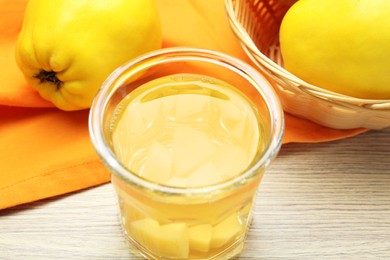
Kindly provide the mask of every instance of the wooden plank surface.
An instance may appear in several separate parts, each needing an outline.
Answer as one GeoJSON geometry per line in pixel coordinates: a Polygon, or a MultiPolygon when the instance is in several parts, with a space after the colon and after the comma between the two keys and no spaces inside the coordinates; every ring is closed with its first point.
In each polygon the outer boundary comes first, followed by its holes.
{"type": "MultiPolygon", "coordinates": [[[[372,131],[355,137],[333,142],[314,144],[289,144],[284,146],[263,180],[259,189],[254,218],[244,251],[237,259],[390,259],[390,128],[380,131],[372,131]]],[[[115,195],[111,183],[80,192],[0,211],[0,259],[14,260],[25,259],[142,259],[130,252],[120,229],[115,195]]]]}

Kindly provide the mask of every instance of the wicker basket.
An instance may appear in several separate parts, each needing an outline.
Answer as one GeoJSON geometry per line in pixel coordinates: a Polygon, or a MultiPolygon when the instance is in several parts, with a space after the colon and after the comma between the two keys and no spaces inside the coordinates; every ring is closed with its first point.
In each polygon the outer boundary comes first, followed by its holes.
{"type": "Polygon", "coordinates": [[[290,6],[285,4],[280,0],[225,0],[225,5],[230,25],[250,58],[269,78],[279,96],[285,111],[300,117],[306,118],[317,123],[328,127],[340,129],[364,128],[373,129],[381,129],[390,126],[390,100],[382,100],[362,99],[351,97],[328,91],[307,83],[289,72],[283,68],[283,62],[279,46],[279,28],[284,15],[290,6]]]}

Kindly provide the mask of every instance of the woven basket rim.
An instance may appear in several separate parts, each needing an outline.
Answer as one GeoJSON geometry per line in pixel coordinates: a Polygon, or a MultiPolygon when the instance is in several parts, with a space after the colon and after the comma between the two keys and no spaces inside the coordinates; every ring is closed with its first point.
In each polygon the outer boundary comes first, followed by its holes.
{"type": "MultiPolygon", "coordinates": [[[[274,73],[282,76],[295,85],[295,90],[305,93],[315,98],[319,98],[323,100],[331,101],[348,105],[348,106],[364,108],[374,110],[390,110],[390,99],[368,99],[353,97],[341,94],[318,87],[303,80],[288,71],[261,52],[251,38],[245,29],[237,19],[233,4],[233,0],[225,0],[225,7],[230,25],[234,33],[239,40],[244,49],[245,49],[250,57],[255,63],[259,63],[274,73]]],[[[234,0],[239,1],[241,0],[234,0]]]]}

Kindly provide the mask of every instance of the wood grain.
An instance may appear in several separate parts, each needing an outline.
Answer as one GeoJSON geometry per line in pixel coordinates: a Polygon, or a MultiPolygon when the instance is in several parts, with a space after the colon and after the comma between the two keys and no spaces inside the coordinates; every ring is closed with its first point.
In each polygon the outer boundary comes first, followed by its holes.
{"type": "MultiPolygon", "coordinates": [[[[264,178],[259,189],[254,218],[244,251],[237,259],[390,259],[390,128],[380,131],[372,131],[355,137],[333,142],[314,144],[288,144],[284,146],[264,178]]],[[[111,183],[76,193],[0,211],[0,259],[14,260],[25,259],[142,259],[130,252],[120,229],[115,195],[111,183]]]]}

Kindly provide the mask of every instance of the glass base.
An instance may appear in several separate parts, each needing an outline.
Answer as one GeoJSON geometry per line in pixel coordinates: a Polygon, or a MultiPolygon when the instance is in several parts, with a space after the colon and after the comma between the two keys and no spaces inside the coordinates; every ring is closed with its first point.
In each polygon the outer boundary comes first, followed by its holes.
{"type": "MultiPolygon", "coordinates": [[[[184,259],[199,260],[224,260],[231,259],[238,256],[242,251],[244,247],[244,242],[243,244],[244,237],[243,239],[238,240],[234,243],[229,246],[231,247],[226,248],[222,251],[219,252],[214,255],[211,255],[207,257],[197,256],[192,256],[184,259]]],[[[163,257],[156,255],[145,248],[130,237],[124,232],[129,247],[133,253],[143,257],[146,259],[155,260],[185,260],[180,258],[169,258],[163,257]]]]}
{"type": "Polygon", "coordinates": [[[248,233],[253,220],[253,207],[245,218],[247,222],[246,227],[242,235],[232,243],[228,246],[222,249],[215,249],[214,252],[203,253],[191,252],[188,258],[183,258],[165,257],[158,255],[146,248],[131,237],[126,231],[123,220],[119,215],[122,231],[124,235],[128,245],[133,254],[143,257],[146,259],[157,260],[182,260],[186,259],[195,260],[224,260],[236,258],[242,251],[244,247],[244,242],[248,233]]]}

